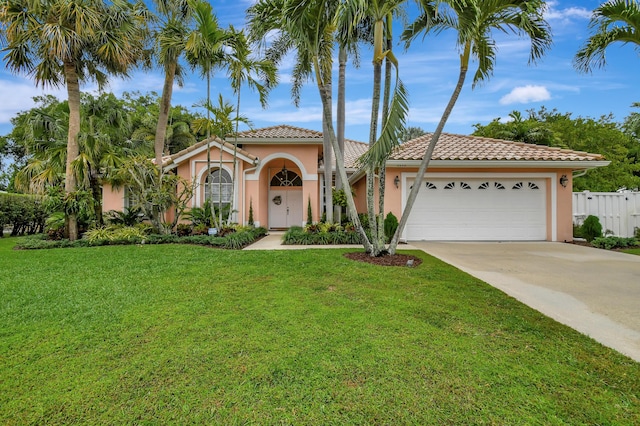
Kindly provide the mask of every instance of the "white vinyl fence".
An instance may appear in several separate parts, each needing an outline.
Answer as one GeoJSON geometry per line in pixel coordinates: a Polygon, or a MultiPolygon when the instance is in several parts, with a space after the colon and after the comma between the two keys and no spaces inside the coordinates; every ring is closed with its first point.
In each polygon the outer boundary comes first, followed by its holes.
{"type": "Polygon", "coordinates": [[[622,237],[633,237],[635,234],[635,229],[640,227],[640,192],[620,192],[608,193],[584,191],[573,193],[573,220],[574,224],[581,225],[587,216],[593,215],[598,217],[602,225],[603,231],[611,231],[614,235],[622,237]]]}

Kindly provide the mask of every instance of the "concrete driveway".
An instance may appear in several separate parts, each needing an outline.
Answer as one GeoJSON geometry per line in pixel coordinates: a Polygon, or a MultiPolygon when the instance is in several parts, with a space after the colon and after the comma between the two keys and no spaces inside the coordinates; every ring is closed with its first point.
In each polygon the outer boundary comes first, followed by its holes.
{"type": "Polygon", "coordinates": [[[422,250],[490,284],[535,309],[640,362],[640,256],[631,255],[564,243],[534,242],[505,242],[501,243],[471,242],[421,242],[413,241],[409,244],[422,250]]]}

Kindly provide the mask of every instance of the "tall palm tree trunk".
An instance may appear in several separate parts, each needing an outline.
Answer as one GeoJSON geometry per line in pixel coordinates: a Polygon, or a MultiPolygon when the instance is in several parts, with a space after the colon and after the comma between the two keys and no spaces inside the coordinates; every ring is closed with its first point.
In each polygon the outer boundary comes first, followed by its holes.
{"type": "MultiPolygon", "coordinates": [[[[229,218],[229,223],[231,220],[231,215],[233,211],[238,209],[234,202],[235,198],[236,172],[237,174],[237,138],[239,126],[239,113],[241,98],[240,91],[241,93],[241,87],[238,87],[237,96],[236,116],[235,125],[234,138],[233,165],[231,193],[231,206],[229,218]]],[[[244,202],[243,204],[243,211],[244,209],[244,202]]],[[[244,194],[241,195],[244,197],[244,194]]]]}
{"type": "Polygon", "coordinates": [[[460,56],[460,70],[458,80],[451,97],[425,152],[416,176],[401,218],[399,222],[398,227],[392,239],[389,249],[389,254],[395,254],[398,242],[406,224],[411,211],[421,187],[421,184],[439,138],[454,107],[457,101],[464,84],[468,68],[471,44],[467,43],[462,54],[460,56]]]}
{"type": "Polygon", "coordinates": [[[331,116],[331,103],[327,100],[331,98],[326,92],[326,88],[318,82],[318,86],[323,108],[323,119],[325,122],[328,134],[336,157],[337,171],[340,175],[342,180],[345,184],[345,193],[347,201],[347,211],[350,219],[355,226],[361,238],[362,243],[366,252],[370,253],[373,250],[371,244],[360,222],[355,204],[354,199],[348,184],[348,180],[344,163],[344,157],[343,152],[339,150],[338,142],[335,133],[332,122],[326,119],[331,116]]]}
{"type": "MultiPolygon", "coordinates": [[[[372,236],[372,247],[371,256],[379,256],[384,250],[384,238],[381,245],[381,240],[378,234],[378,227],[375,206],[375,178],[376,164],[372,163],[368,165],[366,175],[367,199],[367,207],[369,226],[372,236]]],[[[374,56],[373,67],[373,76],[374,82],[373,87],[369,145],[373,147],[377,138],[377,131],[379,115],[381,87],[382,67],[380,58],[374,56]]]]}
{"type": "MultiPolygon", "coordinates": [[[[73,170],[72,164],[79,154],[78,136],[80,131],[80,93],[79,80],[75,65],[70,62],[64,62],[64,70],[68,96],[69,114],[69,119],[66,162],[65,179],[65,192],[67,197],[72,196],[77,190],[77,183],[76,176],[73,170]]],[[[72,241],[78,240],[77,212],[72,211],[65,211],[65,220],[67,237],[72,241]]]]}
{"type": "MultiPolygon", "coordinates": [[[[340,150],[344,153],[344,143],[345,135],[346,115],[345,111],[346,105],[346,70],[347,52],[346,47],[340,45],[338,58],[339,60],[338,83],[336,119],[336,126],[338,146],[340,150]]],[[[343,189],[343,183],[339,173],[336,173],[335,182],[335,187],[337,191],[343,189]]],[[[341,206],[334,206],[334,217],[339,223],[341,220],[341,206]]],[[[336,171],[338,166],[336,165],[336,171]]]]}
{"type": "MultiPolygon", "coordinates": [[[[328,135],[329,130],[325,123],[332,122],[332,112],[330,109],[329,113],[330,115],[323,120],[323,146],[324,168],[325,203],[326,221],[328,223],[333,223],[333,187],[332,183],[333,171],[333,160],[331,139],[331,135],[328,135]]],[[[325,83],[325,92],[330,105],[332,102],[332,92],[331,77],[327,76],[325,83]]]]}
{"type": "Polygon", "coordinates": [[[154,147],[156,164],[160,171],[160,180],[162,177],[162,158],[164,153],[166,134],[171,103],[173,86],[177,65],[177,61],[170,61],[165,67],[165,76],[162,95],[161,97],[159,113],[155,136],[154,147]]]}
{"type": "MultiPolygon", "coordinates": [[[[378,174],[378,210],[379,214],[377,222],[377,235],[383,247],[386,242],[387,237],[384,233],[385,192],[386,190],[386,162],[382,162],[379,167],[378,174]]],[[[388,57],[385,57],[385,67],[384,90],[382,105],[382,128],[386,126],[389,113],[391,93],[392,64],[388,57]]],[[[386,51],[391,51],[393,46],[391,34],[387,34],[385,38],[386,46],[386,51]]],[[[391,28],[391,15],[387,15],[387,28],[391,28]]]]}

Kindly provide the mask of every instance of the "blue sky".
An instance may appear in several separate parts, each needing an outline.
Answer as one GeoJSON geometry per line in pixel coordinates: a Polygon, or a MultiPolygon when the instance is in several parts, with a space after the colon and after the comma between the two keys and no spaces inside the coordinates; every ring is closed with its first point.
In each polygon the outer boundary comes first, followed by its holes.
{"type": "MultiPolygon", "coordinates": [[[[490,80],[471,90],[472,71],[445,130],[451,133],[470,134],[475,123],[485,124],[498,117],[505,118],[514,110],[538,109],[542,106],[579,116],[599,117],[611,113],[620,121],[633,110],[631,104],[640,101],[637,74],[640,58],[632,46],[619,44],[611,46],[607,52],[607,66],[590,74],[579,74],[572,66],[572,58],[588,36],[588,24],[591,13],[601,2],[592,0],[580,1],[548,1],[547,19],[553,31],[553,46],[537,65],[528,65],[529,44],[526,39],[500,35],[496,38],[498,50],[494,73],[490,80]]],[[[428,131],[434,130],[454,87],[458,73],[458,54],[451,34],[444,33],[439,36],[416,40],[407,51],[400,45],[394,50],[400,62],[400,75],[409,92],[411,106],[407,125],[420,127],[428,131]]],[[[314,81],[310,81],[303,90],[299,109],[292,104],[290,93],[290,74],[294,59],[288,58],[280,66],[280,85],[271,92],[268,109],[261,108],[255,95],[243,87],[241,111],[257,127],[285,124],[312,129],[321,130],[321,104],[314,81]]],[[[347,115],[346,136],[351,139],[367,141],[372,83],[371,50],[363,46],[361,50],[361,64],[358,70],[350,66],[347,72],[347,115]]],[[[44,93],[27,78],[11,75],[5,68],[0,73],[0,134],[7,134],[11,128],[9,120],[18,112],[33,107],[32,97],[44,93]]],[[[112,80],[109,90],[118,95],[125,91],[162,91],[162,72],[158,70],[153,72],[134,71],[131,80],[112,80]]],[[[232,24],[237,28],[244,26],[245,11],[252,0],[215,0],[212,4],[222,26],[232,24]]],[[[190,108],[205,97],[206,84],[195,74],[188,78],[184,87],[175,87],[173,103],[190,108]]],[[[220,93],[231,102],[236,101],[223,72],[219,71],[212,83],[212,97],[220,93]]],[[[408,8],[408,20],[413,20],[418,13],[414,6],[408,8]]],[[[65,90],[47,90],[63,99],[67,96],[65,90]]],[[[82,90],[96,92],[95,86],[87,83],[82,90]]]]}

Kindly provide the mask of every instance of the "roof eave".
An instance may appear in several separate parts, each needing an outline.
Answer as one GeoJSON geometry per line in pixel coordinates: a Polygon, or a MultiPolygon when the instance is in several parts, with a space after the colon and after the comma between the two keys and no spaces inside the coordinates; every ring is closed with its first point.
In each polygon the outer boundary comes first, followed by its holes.
{"type": "MultiPolygon", "coordinates": [[[[203,145],[178,157],[173,158],[172,162],[176,164],[180,163],[187,159],[206,151],[210,147],[209,144],[203,144],[203,145]]],[[[256,158],[252,158],[240,152],[236,152],[237,158],[252,164],[258,159],[256,158]]],[[[233,149],[226,145],[222,145],[216,141],[212,141],[211,144],[216,146],[224,151],[228,153],[233,153],[233,149]]]]}
{"type": "MultiPolygon", "coordinates": [[[[565,168],[576,170],[592,169],[609,165],[611,161],[601,160],[431,160],[429,164],[430,168],[557,168],[565,168]]],[[[385,164],[389,167],[397,167],[408,168],[419,167],[421,160],[390,160],[385,164]]]]}
{"type": "Polygon", "coordinates": [[[256,145],[261,144],[285,144],[308,145],[314,145],[323,144],[323,138],[299,138],[301,139],[293,138],[262,138],[256,137],[254,138],[245,138],[229,139],[240,144],[252,144],[256,145]]]}

